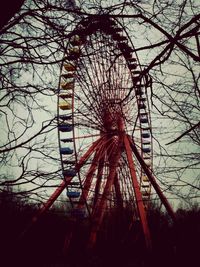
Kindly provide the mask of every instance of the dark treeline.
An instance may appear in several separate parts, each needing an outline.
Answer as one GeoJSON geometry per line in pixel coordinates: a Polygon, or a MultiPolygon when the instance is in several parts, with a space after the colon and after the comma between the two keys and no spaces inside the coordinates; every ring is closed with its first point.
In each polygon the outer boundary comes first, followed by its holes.
{"type": "Polygon", "coordinates": [[[70,217],[65,214],[61,207],[55,207],[47,213],[24,235],[21,234],[23,233],[37,209],[36,205],[32,204],[26,202],[9,191],[0,192],[0,212],[1,216],[0,225],[0,266],[36,266],[53,267],[57,266],[78,267],[97,267],[118,266],[122,267],[171,266],[198,266],[200,231],[200,209],[195,205],[189,209],[179,208],[176,213],[177,217],[177,222],[174,226],[169,217],[159,209],[157,205],[152,205],[148,213],[153,245],[153,249],[151,253],[145,251],[139,223],[136,221],[131,226],[130,217],[130,212],[126,210],[120,212],[112,211],[105,218],[96,247],[92,251],[86,250],[85,242],[89,228],[89,224],[86,220],[77,224],[75,233],[67,253],[63,253],[63,246],[65,238],[69,231],[74,225],[74,221],[70,217]]]}

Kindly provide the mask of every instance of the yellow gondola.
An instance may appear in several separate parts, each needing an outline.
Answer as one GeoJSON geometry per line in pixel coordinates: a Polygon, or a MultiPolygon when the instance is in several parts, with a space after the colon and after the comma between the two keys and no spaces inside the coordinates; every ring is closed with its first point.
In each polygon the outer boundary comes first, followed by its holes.
{"type": "Polygon", "coordinates": [[[66,101],[62,102],[59,103],[59,108],[63,110],[70,110],[72,107],[72,105],[66,101]]]}
{"type": "Polygon", "coordinates": [[[148,182],[149,180],[147,176],[145,175],[143,175],[142,178],[142,182],[148,182]]]}

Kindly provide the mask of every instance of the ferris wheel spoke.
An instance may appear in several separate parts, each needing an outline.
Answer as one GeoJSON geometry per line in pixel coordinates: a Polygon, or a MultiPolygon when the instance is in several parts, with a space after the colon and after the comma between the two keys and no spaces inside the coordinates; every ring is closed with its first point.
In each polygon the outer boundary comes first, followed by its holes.
{"type": "Polygon", "coordinates": [[[88,201],[87,200],[91,185],[93,176],[95,171],[96,171],[97,166],[97,162],[98,162],[100,156],[99,149],[97,146],[92,162],[88,171],[86,175],[85,181],[84,181],[82,193],[79,200],[78,209],[84,208],[83,207],[84,203],[88,201]]]}

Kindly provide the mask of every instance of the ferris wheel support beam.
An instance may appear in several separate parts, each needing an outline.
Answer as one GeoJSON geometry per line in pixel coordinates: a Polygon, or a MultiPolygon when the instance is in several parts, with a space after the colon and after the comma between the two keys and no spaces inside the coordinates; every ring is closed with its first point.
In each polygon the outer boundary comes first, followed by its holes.
{"type": "Polygon", "coordinates": [[[119,208],[123,208],[123,201],[121,192],[120,187],[119,181],[117,173],[116,174],[114,180],[114,184],[115,190],[117,201],[117,205],[119,208]]]}
{"type": "Polygon", "coordinates": [[[166,197],[164,195],[156,181],[156,180],[148,168],[138,151],[137,148],[132,140],[130,136],[127,136],[127,140],[128,139],[132,150],[142,167],[148,178],[150,182],[153,186],[160,199],[165,207],[167,211],[171,217],[173,221],[176,221],[175,213],[174,212],[166,197]]]}
{"type": "Polygon", "coordinates": [[[129,140],[127,136],[128,135],[124,135],[124,143],[130,171],[135,195],[136,203],[140,219],[144,235],[146,246],[148,250],[150,250],[152,246],[151,241],[150,233],[148,224],[147,219],[145,208],[143,203],[142,194],[140,190],[140,187],[136,176],[136,172],[134,162],[132,156],[132,151],[129,140]]]}
{"type": "Polygon", "coordinates": [[[97,146],[95,154],[91,164],[90,168],[87,173],[85,181],[83,187],[82,193],[79,200],[78,209],[82,208],[84,204],[84,203],[87,199],[92,182],[92,180],[94,173],[96,170],[97,166],[96,162],[98,162],[98,159],[100,155],[99,156],[98,150],[98,146],[97,146]]]}
{"type": "Polygon", "coordinates": [[[98,200],[99,192],[100,192],[100,188],[102,181],[103,169],[104,165],[105,155],[102,155],[104,156],[100,159],[98,168],[97,177],[97,181],[95,187],[94,201],[93,208],[94,208],[98,200]]]}
{"type": "Polygon", "coordinates": [[[114,181],[116,174],[116,169],[117,169],[121,151],[118,147],[118,151],[116,155],[112,158],[112,162],[110,164],[110,168],[106,183],[101,199],[98,201],[97,202],[94,208],[94,212],[92,215],[92,225],[89,239],[88,246],[89,249],[93,247],[95,245],[98,231],[102,222],[106,207],[107,203],[108,196],[111,190],[113,183],[114,185],[114,181]]]}

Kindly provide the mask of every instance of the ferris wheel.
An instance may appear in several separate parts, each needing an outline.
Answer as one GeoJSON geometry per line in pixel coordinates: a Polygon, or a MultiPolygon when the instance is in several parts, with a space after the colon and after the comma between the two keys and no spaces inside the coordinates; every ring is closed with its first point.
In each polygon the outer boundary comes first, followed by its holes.
{"type": "Polygon", "coordinates": [[[60,81],[60,89],[58,93],[58,124],[62,170],[64,177],[74,177],[67,187],[67,195],[72,205],[72,213],[78,217],[93,216],[95,223],[91,238],[95,239],[96,232],[100,226],[104,213],[110,209],[125,207],[129,204],[137,217],[135,190],[138,186],[138,192],[145,206],[150,198],[151,186],[148,178],[130,150],[129,139],[133,140],[142,158],[150,170],[152,166],[152,149],[151,126],[147,90],[148,85],[147,80],[141,77],[141,68],[133,49],[119,24],[105,16],[83,20],[72,32],[68,43],[60,81]],[[79,162],[89,150],[88,160],[82,167],[77,169],[79,162]],[[133,182],[133,173],[138,179],[133,182]]]}
{"type": "Polygon", "coordinates": [[[82,20],[68,36],[69,40],[67,45],[60,78],[58,94],[58,114],[57,118],[60,156],[63,176],[63,180],[61,184],[40,211],[41,213],[48,209],[63,190],[66,189],[67,197],[71,205],[71,216],[78,220],[91,219],[91,229],[89,239],[90,246],[94,245],[105,214],[113,210],[119,210],[128,207],[132,212],[133,217],[141,222],[142,227],[147,247],[151,246],[151,242],[146,213],[151,196],[152,185],[170,214],[174,216],[172,209],[156,182],[152,170],[152,160],[153,156],[152,149],[152,134],[150,112],[148,97],[148,88],[151,84],[148,78],[143,73],[133,46],[119,22],[107,16],[93,16],[82,20]]]}

